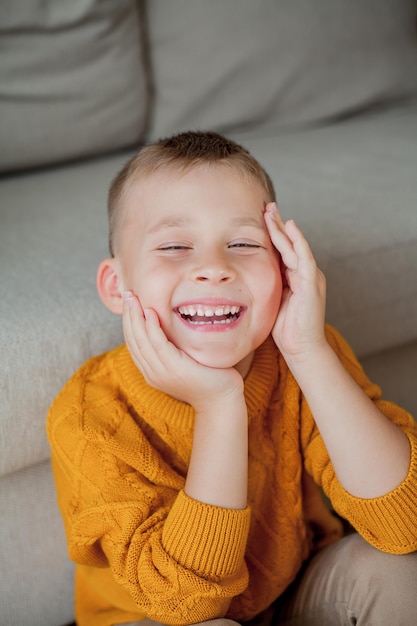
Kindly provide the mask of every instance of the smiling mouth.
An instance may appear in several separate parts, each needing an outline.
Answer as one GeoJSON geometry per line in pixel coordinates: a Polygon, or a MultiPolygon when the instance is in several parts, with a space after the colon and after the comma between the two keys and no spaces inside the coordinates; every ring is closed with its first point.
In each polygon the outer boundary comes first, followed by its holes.
{"type": "Polygon", "coordinates": [[[197,305],[182,306],[178,307],[177,312],[183,320],[191,324],[200,325],[224,325],[231,324],[239,319],[242,311],[243,307],[235,305],[221,305],[211,306],[195,304],[197,305]]]}

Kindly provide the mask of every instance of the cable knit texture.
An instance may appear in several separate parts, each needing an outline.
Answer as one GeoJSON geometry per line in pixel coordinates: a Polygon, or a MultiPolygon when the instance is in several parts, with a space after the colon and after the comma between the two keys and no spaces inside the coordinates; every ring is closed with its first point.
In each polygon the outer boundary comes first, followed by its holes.
{"type": "Polygon", "coordinates": [[[315,422],[296,382],[270,337],[257,351],[244,385],[249,417],[249,458],[248,507],[244,510],[225,509],[192,500],[183,490],[191,452],[194,417],[194,409],[148,386],[132,362],[125,345],[88,361],[70,380],[54,402],[48,417],[48,430],[59,504],[65,524],[70,557],[76,562],[76,614],[78,626],[104,626],[148,617],[169,624],[193,623],[225,615],[237,620],[247,620],[268,606],[293,581],[303,561],[316,549],[341,537],[341,524],[326,508],[318,486],[322,487],[337,512],[348,520],[373,546],[396,555],[417,550],[417,430],[411,415],[380,398],[379,388],[369,382],[344,339],[332,328],[327,327],[328,339],[348,371],[384,413],[407,433],[413,452],[408,476],[393,492],[376,499],[359,499],[346,492],[337,479],[315,422]]]}

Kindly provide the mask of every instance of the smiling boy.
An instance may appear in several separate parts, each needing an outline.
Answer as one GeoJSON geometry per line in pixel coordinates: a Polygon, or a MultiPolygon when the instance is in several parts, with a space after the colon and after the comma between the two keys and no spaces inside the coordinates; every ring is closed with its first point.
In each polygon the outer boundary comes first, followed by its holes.
{"type": "Polygon", "coordinates": [[[214,133],[187,132],[143,148],[116,177],[109,192],[110,258],[101,261],[96,282],[102,302],[113,312],[122,316],[126,344],[87,362],[68,383],[51,408],[48,425],[58,497],[65,524],[70,556],[76,563],[76,613],[78,626],[105,626],[153,619],[166,624],[188,624],[227,617],[243,622],[271,607],[272,624],[338,625],[348,623],[411,624],[417,611],[416,599],[406,586],[417,575],[417,489],[417,440],[414,420],[402,409],[380,399],[380,390],[369,382],[346,343],[334,329],[325,326],[325,280],[304,237],[292,220],[284,224],[276,206],[272,182],[257,161],[244,148],[214,133]],[[360,532],[343,539],[340,521],[331,515],[320,496],[319,486],[323,488],[335,510],[360,532]]]}
{"type": "Polygon", "coordinates": [[[227,165],[213,167],[201,165],[181,173],[165,168],[148,177],[141,177],[131,182],[123,206],[123,232],[115,236],[116,258],[103,261],[99,269],[98,282],[99,293],[107,306],[116,313],[122,313],[120,293],[123,289],[131,289],[138,294],[143,308],[151,307],[156,311],[167,338],[187,354],[203,365],[219,368],[236,366],[243,377],[247,374],[253,352],[268,336],[276,319],[282,291],[278,256],[268,235],[263,214],[268,197],[258,180],[244,180],[227,165]],[[111,300],[108,295],[110,281],[119,286],[110,290],[111,300]]]}

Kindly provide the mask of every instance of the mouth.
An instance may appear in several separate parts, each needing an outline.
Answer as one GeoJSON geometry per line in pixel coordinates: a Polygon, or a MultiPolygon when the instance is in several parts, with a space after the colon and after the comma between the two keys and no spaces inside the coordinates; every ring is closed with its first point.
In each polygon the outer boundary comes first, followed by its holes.
{"type": "Polygon", "coordinates": [[[192,305],[183,305],[178,307],[176,311],[183,321],[196,326],[225,326],[230,325],[236,322],[242,314],[244,307],[237,305],[214,305],[194,304],[192,305]]]}

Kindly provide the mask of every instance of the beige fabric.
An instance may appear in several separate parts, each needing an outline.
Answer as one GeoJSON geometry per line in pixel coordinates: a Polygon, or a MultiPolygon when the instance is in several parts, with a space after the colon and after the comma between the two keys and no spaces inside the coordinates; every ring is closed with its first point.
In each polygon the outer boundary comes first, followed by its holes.
{"type": "Polygon", "coordinates": [[[45,462],[0,478],[0,623],[5,626],[62,626],[74,620],[73,597],[73,564],[68,560],[63,525],[56,503],[55,490],[49,462],[45,462]]]}
{"type": "Polygon", "coordinates": [[[308,0],[209,0],[152,0],[148,5],[150,39],[155,90],[155,108],[151,133],[152,139],[183,128],[214,128],[228,131],[255,123],[269,128],[293,125],[345,114],[378,103],[391,101],[417,91],[417,49],[415,35],[416,4],[414,0],[369,0],[362,2],[323,0],[312,2],[308,0]]]}
{"type": "Polygon", "coordinates": [[[365,542],[359,535],[353,534],[325,549],[314,558],[287,596],[278,601],[278,607],[272,618],[270,626],[340,626],[350,624],[361,626],[410,626],[415,623],[417,612],[417,597],[415,591],[415,581],[417,577],[417,553],[395,556],[378,551],[365,542]]]}
{"type": "Polygon", "coordinates": [[[395,349],[381,352],[364,358],[361,363],[369,376],[372,380],[376,380],[381,387],[384,393],[384,397],[391,400],[406,409],[417,419],[417,402],[416,383],[417,361],[417,342],[413,342],[399,347],[395,349]]]}
{"type": "Polygon", "coordinates": [[[54,397],[77,368],[88,358],[113,347],[122,341],[121,321],[103,306],[96,292],[95,277],[99,261],[108,255],[106,202],[107,188],[113,177],[130,155],[126,153],[118,156],[51,170],[43,170],[24,176],[8,177],[0,182],[0,344],[1,348],[0,371],[1,402],[0,407],[0,476],[49,458],[50,453],[45,430],[46,413],[54,397]]]}
{"type": "Polygon", "coordinates": [[[148,103],[142,59],[139,4],[133,0],[77,0],[48,0],[41,2],[22,0],[2,0],[0,8],[0,35],[1,43],[0,68],[0,171],[4,171],[54,163],[79,157],[98,154],[136,144],[141,138],[144,130],[148,103]]]}

